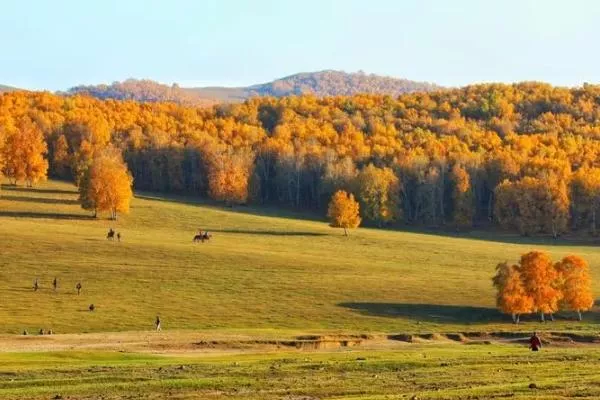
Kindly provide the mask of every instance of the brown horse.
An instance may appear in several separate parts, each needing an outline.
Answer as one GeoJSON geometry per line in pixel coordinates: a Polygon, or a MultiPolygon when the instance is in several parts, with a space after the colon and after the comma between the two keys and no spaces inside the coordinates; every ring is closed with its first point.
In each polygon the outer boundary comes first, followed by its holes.
{"type": "Polygon", "coordinates": [[[108,232],[106,238],[109,240],[114,240],[115,235],[115,231],[111,228],[108,232]]]}
{"type": "Polygon", "coordinates": [[[207,241],[210,240],[211,236],[208,232],[204,232],[194,236],[193,241],[194,243],[207,241]]]}

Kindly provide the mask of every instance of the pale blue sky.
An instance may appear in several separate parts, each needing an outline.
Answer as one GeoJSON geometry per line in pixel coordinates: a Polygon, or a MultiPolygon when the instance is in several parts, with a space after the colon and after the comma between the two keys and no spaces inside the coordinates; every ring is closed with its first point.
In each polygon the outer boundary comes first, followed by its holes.
{"type": "Polygon", "coordinates": [[[578,85],[584,82],[600,82],[600,1],[590,0],[388,0],[271,0],[1,0],[0,5],[0,83],[34,89],[60,90],[79,84],[108,83],[130,77],[154,79],[166,83],[179,82],[182,86],[205,85],[245,85],[264,82],[298,72],[331,69],[368,72],[455,86],[476,82],[538,80],[560,85],[578,85]]]}

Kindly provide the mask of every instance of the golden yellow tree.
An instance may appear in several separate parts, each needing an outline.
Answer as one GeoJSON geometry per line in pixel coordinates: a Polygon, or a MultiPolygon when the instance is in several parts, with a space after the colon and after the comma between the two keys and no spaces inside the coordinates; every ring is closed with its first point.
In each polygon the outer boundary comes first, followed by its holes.
{"type": "Polygon", "coordinates": [[[45,180],[47,176],[48,162],[44,156],[47,151],[47,146],[42,132],[37,125],[32,122],[29,118],[22,118],[17,124],[15,129],[8,133],[4,147],[4,171],[6,176],[15,184],[23,179],[30,188],[34,183],[45,180]]]}
{"type": "Polygon", "coordinates": [[[597,231],[597,214],[600,208],[600,168],[592,168],[582,167],[573,174],[570,185],[573,211],[573,218],[576,225],[580,225],[581,222],[588,222],[590,227],[590,232],[595,235],[597,231]]]}
{"type": "MultiPolygon", "coordinates": [[[[1,179],[2,181],[5,162],[5,158],[4,149],[6,137],[5,138],[5,133],[4,129],[0,129],[0,181],[1,179]]],[[[0,189],[1,191],[1,186],[0,189]]]]}
{"type": "Polygon", "coordinates": [[[398,178],[390,168],[379,168],[370,163],[369,165],[361,170],[357,177],[358,187],[358,196],[363,206],[363,214],[367,219],[376,222],[379,227],[384,223],[394,220],[401,215],[401,210],[399,206],[400,198],[400,187],[398,178]]]}
{"type": "Polygon", "coordinates": [[[559,302],[562,298],[562,294],[558,287],[559,285],[559,275],[557,270],[550,257],[545,253],[538,251],[532,251],[522,255],[520,262],[519,270],[523,279],[523,283],[526,293],[532,298],[534,310],[540,313],[541,320],[544,321],[544,314],[549,313],[552,320],[554,314],[559,308],[559,302]]]}
{"type": "Polygon", "coordinates": [[[451,175],[454,185],[452,193],[453,207],[453,218],[456,228],[460,228],[463,227],[468,228],[472,226],[474,213],[473,197],[473,193],[470,180],[470,176],[467,170],[462,166],[457,164],[452,168],[451,175]]]}
{"type": "Polygon", "coordinates": [[[361,221],[359,210],[359,205],[352,194],[348,194],[347,192],[340,190],[333,195],[329,203],[327,216],[329,217],[331,226],[334,227],[343,228],[346,236],[348,236],[347,229],[351,228],[355,228],[359,226],[361,221]]]}
{"type": "Polygon", "coordinates": [[[61,178],[65,178],[69,175],[69,171],[71,166],[71,158],[69,154],[69,148],[67,140],[65,135],[60,135],[54,142],[53,146],[52,159],[52,170],[56,176],[61,178]]]}
{"type": "Polygon", "coordinates": [[[563,307],[577,312],[579,320],[583,319],[580,312],[590,310],[594,303],[594,299],[591,289],[591,280],[588,263],[581,257],[575,255],[571,255],[564,258],[556,264],[556,268],[560,276],[562,293],[563,297],[561,303],[563,307]]]}
{"type": "Polygon", "coordinates": [[[566,182],[560,179],[545,178],[543,179],[527,176],[516,182],[504,181],[496,188],[495,193],[496,201],[494,214],[502,227],[508,228],[516,227],[522,235],[529,235],[539,233],[550,233],[555,237],[565,232],[567,228],[570,204],[566,182]]]}
{"type": "Polygon", "coordinates": [[[133,196],[132,187],[133,179],[121,157],[120,153],[116,150],[110,148],[97,154],[88,170],[85,174],[80,189],[87,191],[87,197],[81,200],[87,201],[87,205],[82,202],[82,207],[91,206],[96,211],[109,211],[111,220],[117,219],[118,212],[127,213],[129,210],[131,200],[133,196]]]}
{"type": "Polygon", "coordinates": [[[496,274],[493,279],[493,283],[497,290],[496,302],[499,309],[504,313],[511,314],[514,323],[519,324],[521,314],[529,313],[533,311],[533,299],[527,293],[519,270],[519,266],[515,265],[510,265],[505,262],[497,265],[496,270],[496,274]]]}
{"type": "Polygon", "coordinates": [[[209,194],[214,200],[223,201],[227,204],[243,204],[247,202],[249,192],[248,187],[254,155],[249,151],[240,150],[236,151],[223,151],[213,152],[210,156],[208,180],[209,188],[209,194]]]}

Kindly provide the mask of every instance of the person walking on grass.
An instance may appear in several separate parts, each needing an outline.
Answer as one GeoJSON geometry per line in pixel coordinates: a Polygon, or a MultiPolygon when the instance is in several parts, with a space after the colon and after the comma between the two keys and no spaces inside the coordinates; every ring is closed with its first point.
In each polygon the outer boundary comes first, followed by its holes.
{"type": "Polygon", "coordinates": [[[535,331],[529,340],[530,348],[533,351],[538,351],[540,348],[541,350],[542,344],[540,338],[538,337],[536,332],[535,331]]]}
{"type": "Polygon", "coordinates": [[[161,321],[159,316],[157,314],[155,322],[155,327],[157,332],[161,331],[161,321]]]}
{"type": "Polygon", "coordinates": [[[34,291],[38,291],[39,289],[39,285],[38,278],[36,278],[34,282],[33,289],[34,291]]]}
{"type": "Polygon", "coordinates": [[[53,288],[56,293],[58,286],[58,281],[56,277],[55,277],[53,281],[53,288]]]}
{"type": "Polygon", "coordinates": [[[82,287],[82,286],[81,282],[78,282],[76,286],[77,294],[79,297],[82,287]]]}

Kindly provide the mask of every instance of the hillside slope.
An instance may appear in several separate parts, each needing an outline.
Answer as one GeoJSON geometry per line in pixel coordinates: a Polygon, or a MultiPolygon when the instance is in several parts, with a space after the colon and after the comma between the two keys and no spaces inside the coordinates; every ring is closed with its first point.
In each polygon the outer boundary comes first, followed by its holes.
{"type": "MultiPolygon", "coordinates": [[[[130,214],[113,221],[92,218],[77,203],[77,192],[71,184],[50,182],[32,189],[4,185],[0,199],[0,234],[2,238],[0,291],[3,295],[0,307],[1,334],[52,328],[58,333],[139,330],[150,329],[158,313],[167,329],[245,329],[295,330],[305,333],[317,330],[337,330],[371,332],[453,332],[465,330],[493,331],[513,329],[510,319],[495,310],[495,296],[491,281],[496,263],[506,260],[516,261],[520,254],[533,248],[548,250],[556,258],[572,253],[583,255],[590,262],[597,294],[600,287],[600,247],[561,241],[534,242],[514,236],[501,236],[479,232],[471,236],[453,237],[360,228],[347,237],[338,229],[330,228],[326,222],[301,219],[297,215],[252,208],[222,208],[203,203],[180,202],[166,198],[135,197],[130,214]],[[213,238],[209,243],[192,243],[193,234],[199,229],[211,231],[213,238]],[[105,237],[110,226],[123,234],[122,242],[110,242],[105,237]],[[34,278],[39,278],[41,289],[37,293],[31,289],[34,278]],[[54,293],[51,283],[55,276],[59,280],[59,291],[54,293]],[[74,287],[79,280],[84,287],[79,297],[74,287]],[[91,302],[97,307],[93,314],[86,310],[91,302]]],[[[595,329],[599,316],[597,312],[585,313],[584,322],[566,321],[562,312],[556,322],[541,326],[534,317],[526,317],[520,328],[558,330],[595,329]]]]}
{"type": "Polygon", "coordinates": [[[366,74],[362,72],[354,73],[347,73],[339,71],[327,70],[317,72],[296,74],[264,84],[251,86],[247,90],[252,95],[281,97],[290,95],[313,94],[320,97],[328,96],[349,95],[360,93],[397,95],[418,91],[429,91],[441,88],[434,84],[371,74],[366,74]]]}
{"type": "Polygon", "coordinates": [[[209,105],[217,102],[209,97],[200,96],[176,85],[169,86],[150,80],[129,79],[122,82],[115,82],[109,85],[103,84],[98,85],[78,86],[72,88],[67,91],[68,94],[84,94],[101,99],[132,100],[146,102],[173,102],[183,104],[192,104],[209,105]]]}
{"type": "Polygon", "coordinates": [[[11,86],[3,85],[0,84],[0,93],[6,92],[10,92],[15,91],[20,89],[11,86]]]}

